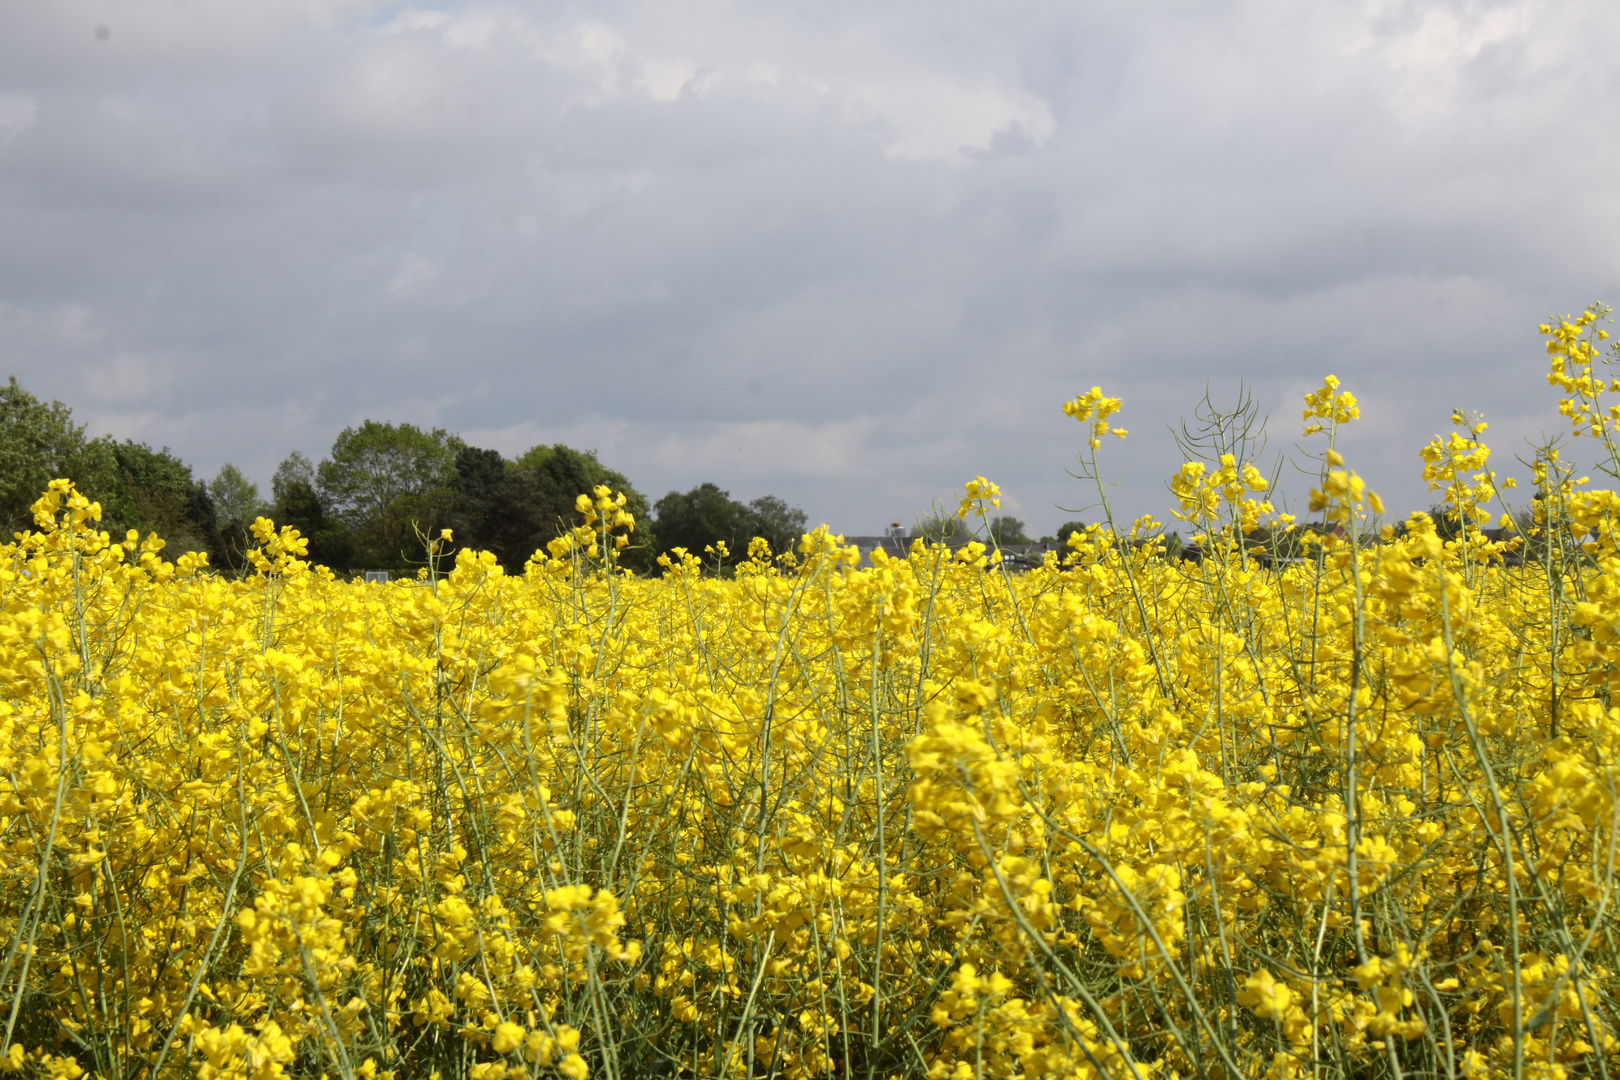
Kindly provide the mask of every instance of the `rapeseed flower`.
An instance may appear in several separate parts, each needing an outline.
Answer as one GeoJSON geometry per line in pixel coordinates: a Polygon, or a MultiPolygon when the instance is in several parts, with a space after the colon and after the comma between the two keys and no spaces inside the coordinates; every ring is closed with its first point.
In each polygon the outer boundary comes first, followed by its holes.
{"type": "MultiPolygon", "coordinates": [[[[0,1072],[29,1076],[743,1078],[1301,1077],[1599,1075],[1617,1060],[1616,948],[1609,942],[1620,833],[1620,495],[1586,487],[1553,447],[1530,463],[1536,500],[1512,534],[1482,531],[1505,512],[1480,418],[1461,413],[1415,460],[1442,507],[1374,530],[1381,503],[1331,444],[1310,501],[1321,525],[1301,530],[1263,498],[1271,484],[1241,446],[1185,461],[1170,481],[1180,517],[1197,528],[1199,560],[1169,558],[1154,521],[1084,529],[1027,574],[985,573],[985,545],[916,545],[865,568],[843,538],[819,528],[782,553],[757,539],[726,578],[691,551],[666,553],[654,579],[625,576],[616,555],[638,523],[608,487],[579,494],[580,524],[509,575],[490,557],[463,550],[447,572],[371,590],[310,565],[298,531],[258,519],[244,579],[216,576],[198,556],[165,559],[162,539],[100,532],[100,508],[58,479],[34,506],[34,528],[0,551],[0,1072]],[[1251,534],[1297,537],[1301,558],[1262,560],[1251,534]]],[[[1583,436],[1610,432],[1595,310],[1547,326],[1554,380],[1583,436]]],[[[1331,437],[1360,407],[1331,375],[1305,400],[1305,418],[1331,437]]],[[[1094,453],[1122,403],[1096,388],[1067,404],[1094,453]]],[[[983,515],[1002,492],[982,475],[966,484],[958,513],[983,515]]]]}

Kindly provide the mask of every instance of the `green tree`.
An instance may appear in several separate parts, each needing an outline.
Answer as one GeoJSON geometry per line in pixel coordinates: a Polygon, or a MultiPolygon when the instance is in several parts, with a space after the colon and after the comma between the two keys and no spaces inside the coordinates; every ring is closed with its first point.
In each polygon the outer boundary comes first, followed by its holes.
{"type": "Polygon", "coordinates": [[[973,533],[971,527],[954,513],[941,512],[926,515],[918,520],[918,534],[929,543],[941,543],[953,541],[964,541],[972,538],[973,533]]]}
{"type": "Polygon", "coordinates": [[[1066,545],[1070,535],[1078,532],[1083,533],[1087,526],[1084,522],[1074,521],[1064,523],[1058,527],[1055,538],[1058,544],[1066,545]]]}
{"type": "Polygon", "coordinates": [[[1462,515],[1442,504],[1435,504],[1430,507],[1427,512],[1433,521],[1436,533],[1444,543],[1459,539],[1466,532],[1466,525],[1471,519],[1466,520],[1462,515]]]}
{"type": "Polygon", "coordinates": [[[507,573],[520,573],[530,556],[557,532],[555,523],[544,519],[539,485],[533,471],[506,461],[496,450],[465,447],[457,454],[454,497],[449,518],[458,545],[494,553],[507,573]]]}
{"type": "Polygon", "coordinates": [[[746,557],[749,542],[755,537],[764,537],[777,554],[793,550],[805,530],[807,519],[805,513],[776,496],[766,495],[744,505],[712,483],[705,482],[685,493],[670,492],[656,503],[656,543],[660,552],[682,547],[703,559],[707,546],[723,540],[730,553],[729,563],[746,557]]]}
{"type": "Polygon", "coordinates": [[[328,518],[319,495],[308,480],[297,478],[287,478],[279,485],[270,516],[279,525],[290,525],[309,540],[308,553],[310,561],[339,573],[353,570],[355,563],[353,539],[349,532],[328,518]]]}
{"type": "Polygon", "coordinates": [[[551,446],[541,445],[532,448],[517,460],[516,465],[533,476],[539,519],[544,540],[549,540],[573,527],[579,519],[576,504],[579,494],[589,494],[597,484],[602,482],[602,468],[593,454],[578,451],[559,443],[551,446]]]}
{"type": "Polygon", "coordinates": [[[251,523],[268,509],[260,498],[258,488],[234,464],[224,463],[213,480],[207,482],[207,492],[213,503],[218,520],[222,546],[222,568],[238,573],[245,572],[248,566],[244,553],[254,542],[251,533],[251,523]]]}
{"type": "Polygon", "coordinates": [[[657,544],[662,552],[680,547],[701,558],[705,557],[705,548],[723,540],[734,559],[745,556],[754,518],[748,507],[730,498],[729,493],[710,482],[705,482],[684,493],[671,491],[655,503],[657,544]]]}
{"type": "Polygon", "coordinates": [[[20,386],[14,375],[0,391],[0,531],[0,539],[8,539],[16,531],[34,527],[29,507],[40,497],[51,479],[66,477],[74,480],[83,494],[94,500],[105,501],[120,483],[108,440],[86,441],[83,426],[72,423],[70,408],[57,400],[44,404],[20,386]]]}
{"type": "Polygon", "coordinates": [[[600,484],[626,496],[626,510],[636,518],[636,531],[629,546],[619,553],[620,564],[639,571],[651,570],[659,548],[655,544],[652,511],[647,500],[623,474],[602,465],[594,451],[580,451],[559,443],[532,447],[512,463],[514,468],[528,472],[532,476],[540,524],[538,547],[579,522],[575,506],[578,495],[589,494],[600,484]]]}
{"type": "Polygon", "coordinates": [[[279,464],[272,477],[272,501],[279,501],[294,483],[301,482],[313,489],[316,484],[315,466],[308,457],[295,449],[279,464]]]}
{"type": "Polygon", "coordinates": [[[355,557],[369,569],[406,569],[423,558],[417,534],[435,535],[447,519],[454,492],[456,455],[464,443],[442,429],[424,430],[408,423],[390,424],[368,420],[358,427],[345,428],[335,440],[330,456],[316,468],[316,487],[326,517],[352,534],[355,557]]]}
{"type": "Polygon", "coordinates": [[[207,483],[208,494],[212,498],[218,519],[223,527],[227,525],[247,526],[265,510],[257,485],[251,481],[233,464],[227,462],[221,466],[214,479],[207,483]]]}
{"type": "Polygon", "coordinates": [[[1026,526],[1021,520],[1011,516],[1002,515],[991,518],[988,525],[990,534],[995,544],[1003,546],[1008,545],[1026,545],[1032,542],[1025,532],[1026,526]]]}
{"type": "Polygon", "coordinates": [[[14,376],[0,392],[0,524],[13,531],[33,525],[27,510],[52,478],[71,478],[83,494],[102,505],[102,527],[116,538],[129,529],[156,534],[167,542],[166,554],[172,556],[188,552],[206,552],[215,567],[228,566],[215,504],[207,485],[195,479],[191,469],[166,447],[161,450],[127,439],[120,443],[108,437],[85,439],[83,426],[72,423],[70,408],[60,402],[42,403],[19,385],[14,376]]]}
{"type": "Polygon", "coordinates": [[[194,479],[192,469],[166,447],[159,450],[128,439],[120,443],[98,439],[109,449],[116,465],[117,482],[103,498],[103,525],[115,534],[130,528],[145,533],[155,533],[167,542],[166,556],[190,552],[206,552],[215,567],[229,567],[214,505],[205,484],[194,479]]]}
{"type": "Polygon", "coordinates": [[[764,495],[747,504],[752,519],[750,527],[753,535],[762,537],[770,543],[772,551],[778,555],[795,550],[798,543],[807,529],[807,516],[803,510],[789,505],[781,498],[771,495],[764,495]]]}

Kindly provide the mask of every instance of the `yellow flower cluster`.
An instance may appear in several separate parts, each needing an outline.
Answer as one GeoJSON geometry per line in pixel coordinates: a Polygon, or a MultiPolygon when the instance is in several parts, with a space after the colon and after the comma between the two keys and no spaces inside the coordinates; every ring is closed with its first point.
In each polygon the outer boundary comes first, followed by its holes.
{"type": "Polygon", "coordinates": [[[1128,433],[1125,429],[1111,428],[1107,419],[1123,407],[1123,399],[1105,396],[1099,387],[1094,386],[1091,390],[1066,403],[1062,408],[1065,414],[1080,422],[1089,424],[1089,448],[1095,450],[1099,447],[1102,434],[1110,434],[1122,438],[1128,433]]]}
{"type": "MultiPolygon", "coordinates": [[[[99,509],[58,480],[36,506],[36,527],[0,552],[0,1072],[38,1077],[647,1078],[1223,1078],[1603,1076],[1620,1059],[1613,915],[1620,876],[1620,496],[1581,491],[1555,453],[1538,458],[1536,519],[1505,542],[1480,532],[1481,508],[1499,493],[1475,425],[1424,455],[1448,514],[1381,527],[1371,494],[1330,448],[1313,498],[1324,521],[1298,558],[1261,564],[1245,536],[1280,519],[1248,496],[1268,485],[1239,455],[1189,464],[1171,484],[1207,537],[1196,562],[1090,527],[1025,575],[984,570],[983,550],[916,546],[869,568],[825,530],[778,554],[757,543],[728,578],[677,552],[654,580],[617,570],[614,552],[634,523],[610,490],[581,496],[582,525],[510,577],[490,557],[463,553],[449,572],[382,587],[344,582],[305,562],[302,536],[258,522],[250,578],[227,580],[193,559],[163,560],[161,540],[97,532],[99,509]]],[[[1354,419],[1354,402],[1330,379],[1307,412],[1334,425],[1354,419]]],[[[1095,425],[1120,406],[1096,390],[1069,411],[1095,425]]],[[[995,503],[995,487],[976,477],[969,508],[995,503]]]]}
{"type": "Polygon", "coordinates": [[[964,493],[957,511],[958,518],[965,520],[970,513],[980,517],[985,517],[985,502],[998,509],[1000,505],[1000,487],[982,476],[977,476],[964,486],[964,493]]]}
{"type": "Polygon", "coordinates": [[[1272,514],[1275,508],[1268,502],[1246,498],[1247,493],[1265,491],[1270,484],[1255,464],[1246,461],[1239,467],[1233,454],[1220,454],[1217,470],[1212,471],[1201,461],[1187,461],[1170,481],[1170,489],[1181,507],[1174,513],[1178,519],[1194,523],[1203,528],[1213,527],[1221,521],[1222,503],[1236,511],[1236,518],[1243,530],[1251,531],[1258,526],[1262,516],[1272,514]]]}
{"type": "MultiPolygon", "coordinates": [[[[1339,390],[1340,380],[1332,374],[1326,376],[1322,387],[1306,396],[1303,419],[1326,421],[1328,425],[1344,424],[1359,417],[1359,405],[1354,395],[1348,391],[1339,390]]],[[[1312,423],[1303,430],[1307,436],[1323,431],[1326,426],[1322,423],[1312,423]]]]}
{"type": "Polygon", "coordinates": [[[1620,391],[1620,381],[1594,375],[1594,365],[1613,361],[1600,353],[1598,345],[1609,337],[1608,332],[1597,326],[1610,314],[1607,305],[1594,304],[1578,316],[1549,321],[1538,328],[1547,337],[1546,348],[1550,358],[1549,384],[1562,390],[1565,396],[1560,403],[1560,413],[1570,419],[1575,434],[1606,439],[1620,421],[1620,407],[1603,407],[1602,395],[1620,391]]]}

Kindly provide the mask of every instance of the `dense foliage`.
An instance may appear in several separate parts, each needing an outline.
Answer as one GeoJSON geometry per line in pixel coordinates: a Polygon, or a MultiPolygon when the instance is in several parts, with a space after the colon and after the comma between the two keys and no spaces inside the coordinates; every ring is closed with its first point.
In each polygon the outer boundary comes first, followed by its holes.
{"type": "Polygon", "coordinates": [[[0,535],[7,536],[32,524],[30,506],[51,478],[68,477],[100,504],[104,526],[121,531],[131,528],[164,536],[175,552],[206,552],[217,566],[230,566],[229,552],[221,534],[214,504],[206,485],[193,479],[192,470],[166,448],[159,450],[131,440],[119,442],[107,436],[87,439],[83,425],[73,424],[70,409],[60,402],[43,403],[25,391],[12,376],[0,391],[0,535]]]}
{"type": "Polygon", "coordinates": [[[743,505],[710,482],[663,497],[654,509],[623,474],[603,464],[594,453],[559,444],[538,444],[511,461],[443,429],[368,420],[339,432],[328,456],[317,463],[295,450],[276,469],[268,505],[240,468],[225,462],[212,480],[202,481],[171,450],[104,436],[89,439],[63,402],[42,403],[11,378],[0,390],[0,537],[31,525],[31,505],[51,478],[72,478],[81,494],[101,505],[101,526],[116,535],[130,529],[164,536],[171,555],[202,552],[217,571],[237,575],[249,569],[250,525],[262,513],[301,532],[311,560],[344,576],[367,570],[413,575],[420,570],[422,542],[449,526],[461,547],[493,553],[507,573],[520,574],[531,553],[580,524],[576,498],[602,484],[626,496],[626,508],[641,524],[633,544],[619,554],[620,567],[649,573],[658,554],[678,545],[692,551],[726,551],[717,564],[729,567],[758,535],[780,550],[790,548],[807,526],[805,513],[768,494],[743,505]]]}
{"type": "MultiPolygon", "coordinates": [[[[1163,559],[1150,523],[1082,530],[1027,575],[985,572],[985,548],[927,546],[864,570],[823,530],[778,555],[758,540],[725,580],[678,552],[650,579],[614,568],[635,517],[605,486],[578,502],[581,522],[509,575],[492,555],[460,554],[451,573],[383,586],[348,583],[307,562],[296,531],[255,522],[252,577],[217,577],[196,554],[166,562],[157,538],[110,540],[68,482],[55,482],[0,568],[0,1037],[0,1068],[39,1075],[169,1076],[862,1078],[1604,1076],[1616,1057],[1616,763],[1620,710],[1610,706],[1620,650],[1620,495],[1584,490],[1553,447],[1535,460],[1534,547],[1486,539],[1500,487],[1473,418],[1425,449],[1424,471],[1456,529],[1447,541],[1427,514],[1380,531],[1376,500],[1330,444],[1355,401],[1330,378],[1305,410],[1325,447],[1306,557],[1262,566],[1248,539],[1260,527],[1283,530],[1241,427],[1216,419],[1210,460],[1188,462],[1172,482],[1202,560],[1163,559]]],[[[1580,433],[1611,447],[1610,383],[1593,374],[1596,313],[1548,327],[1555,376],[1580,433]]],[[[1086,474],[1121,402],[1095,390],[1065,407],[1087,429],[1086,474]]],[[[996,506],[996,486],[976,477],[958,513],[968,521],[996,506]]]]}
{"type": "Polygon", "coordinates": [[[804,511],[789,507],[782,499],[767,495],[746,504],[735,500],[713,483],[703,483],[684,493],[670,492],[655,504],[658,549],[666,551],[678,547],[690,552],[709,554],[719,566],[731,566],[745,557],[750,542],[756,538],[763,539],[775,551],[791,551],[808,524],[804,511]]]}

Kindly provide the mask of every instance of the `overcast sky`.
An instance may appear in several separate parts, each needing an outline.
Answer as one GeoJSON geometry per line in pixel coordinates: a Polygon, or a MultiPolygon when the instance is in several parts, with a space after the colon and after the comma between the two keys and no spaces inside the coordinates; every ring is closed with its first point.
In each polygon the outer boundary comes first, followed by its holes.
{"type": "Polygon", "coordinates": [[[1364,417],[1344,438],[1348,457],[1399,512],[1428,505],[1416,452],[1459,405],[1484,411],[1503,459],[1558,422],[1535,322],[1599,298],[1620,302],[1620,68],[1613,59],[1620,9],[1615,3],[953,2],[390,4],[346,0],[57,0],[0,4],[0,368],[102,432],[169,446],[206,477],[230,460],[262,483],[294,448],[319,460],[341,428],[367,418],[441,426],[512,456],[542,440],[593,449],[652,498],[711,479],[743,499],[774,492],[849,535],[907,521],[981,472],[1003,485],[1011,512],[1048,532],[1089,496],[1067,473],[1083,434],[1060,405],[1095,384],[1124,399],[1129,438],[1103,448],[1120,512],[1164,511],[1178,455],[1165,427],[1210,394],[1227,405],[1245,380],[1267,414],[1273,451],[1300,443],[1299,398],[1331,371],[1362,399],[1364,417]]]}

